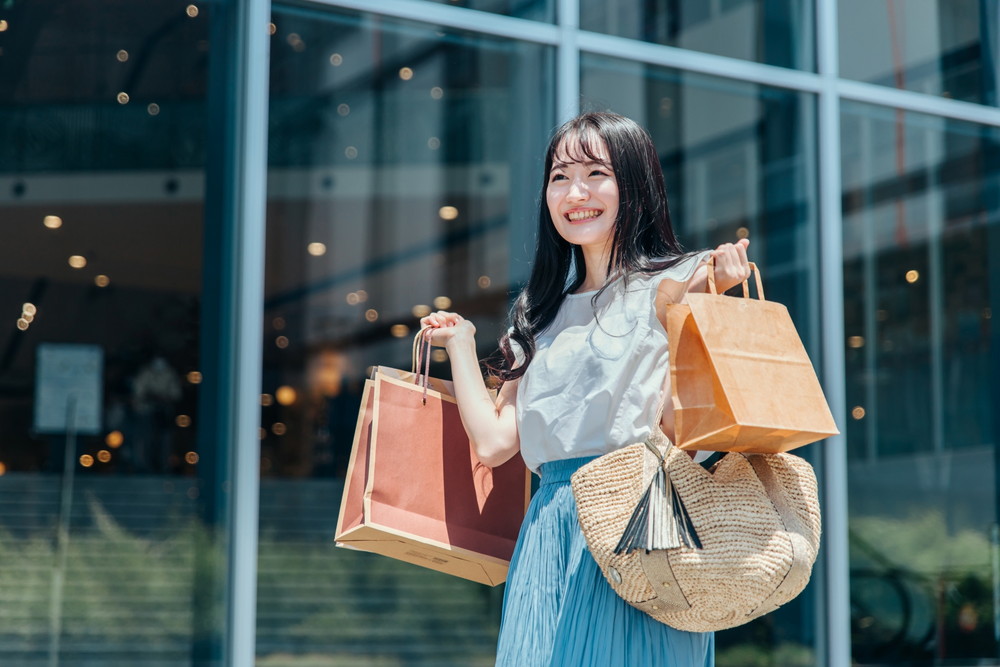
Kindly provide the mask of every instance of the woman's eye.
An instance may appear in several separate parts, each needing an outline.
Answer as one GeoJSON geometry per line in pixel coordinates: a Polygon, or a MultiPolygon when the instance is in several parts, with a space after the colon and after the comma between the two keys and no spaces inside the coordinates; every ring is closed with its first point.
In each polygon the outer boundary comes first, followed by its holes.
{"type": "Polygon", "coordinates": [[[554,182],[560,180],[565,180],[566,176],[562,174],[553,174],[551,178],[551,182],[554,182]]]}
{"type": "Polygon", "coordinates": [[[605,171],[601,170],[595,170],[590,173],[590,176],[606,176],[608,175],[605,171]]]}

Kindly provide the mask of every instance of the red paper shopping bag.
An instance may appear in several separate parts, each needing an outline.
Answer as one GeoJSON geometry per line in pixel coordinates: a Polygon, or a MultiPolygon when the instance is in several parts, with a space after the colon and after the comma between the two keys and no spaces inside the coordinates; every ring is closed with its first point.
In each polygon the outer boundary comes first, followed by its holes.
{"type": "Polygon", "coordinates": [[[429,377],[426,393],[418,374],[379,367],[365,386],[342,502],[336,537],[337,545],[376,553],[494,586],[503,582],[530,496],[530,475],[519,455],[493,470],[478,461],[462,425],[450,383],[429,377]]]}

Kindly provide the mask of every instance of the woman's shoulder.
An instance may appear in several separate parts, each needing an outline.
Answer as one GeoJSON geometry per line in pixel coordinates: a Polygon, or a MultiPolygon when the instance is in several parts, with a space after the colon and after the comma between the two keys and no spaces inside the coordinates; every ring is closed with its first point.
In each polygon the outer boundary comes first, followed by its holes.
{"type": "Polygon", "coordinates": [[[667,257],[656,258],[652,261],[653,271],[645,272],[637,275],[638,279],[648,282],[651,286],[657,286],[664,280],[670,280],[680,283],[685,283],[689,281],[699,267],[707,260],[711,253],[709,250],[705,250],[667,257]]]}

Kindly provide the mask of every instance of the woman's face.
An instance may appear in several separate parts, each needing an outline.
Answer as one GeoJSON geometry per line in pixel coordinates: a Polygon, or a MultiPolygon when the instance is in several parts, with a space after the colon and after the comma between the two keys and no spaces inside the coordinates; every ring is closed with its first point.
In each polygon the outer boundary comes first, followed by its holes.
{"type": "Polygon", "coordinates": [[[619,202],[619,191],[606,145],[599,139],[592,142],[593,154],[599,160],[591,161],[579,145],[578,137],[571,135],[563,139],[555,152],[546,190],[547,205],[556,230],[564,240],[573,245],[592,246],[602,252],[610,246],[616,222],[619,202]],[[580,156],[585,162],[577,161],[569,156],[580,156]]]}

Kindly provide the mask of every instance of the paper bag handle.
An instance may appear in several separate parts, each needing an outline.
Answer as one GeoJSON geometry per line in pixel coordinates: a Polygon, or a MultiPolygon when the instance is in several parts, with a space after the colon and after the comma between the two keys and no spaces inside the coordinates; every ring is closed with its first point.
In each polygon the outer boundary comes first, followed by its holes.
{"type": "Polygon", "coordinates": [[[422,402],[426,405],[427,394],[429,383],[429,371],[431,352],[431,333],[432,327],[425,327],[417,332],[414,338],[412,350],[411,372],[415,374],[415,383],[419,385],[423,388],[422,402]],[[423,369],[421,373],[421,365],[423,365],[423,369]]]}
{"type": "MultiPolygon", "coordinates": [[[[760,301],[765,299],[760,273],[757,265],[753,262],[748,263],[752,275],[754,276],[757,290],[757,296],[760,301]]],[[[715,264],[713,258],[708,264],[708,281],[709,293],[714,294],[718,294],[715,281],[715,264]]],[[[748,279],[742,282],[743,294],[743,298],[749,298],[749,292],[748,279]]]]}

